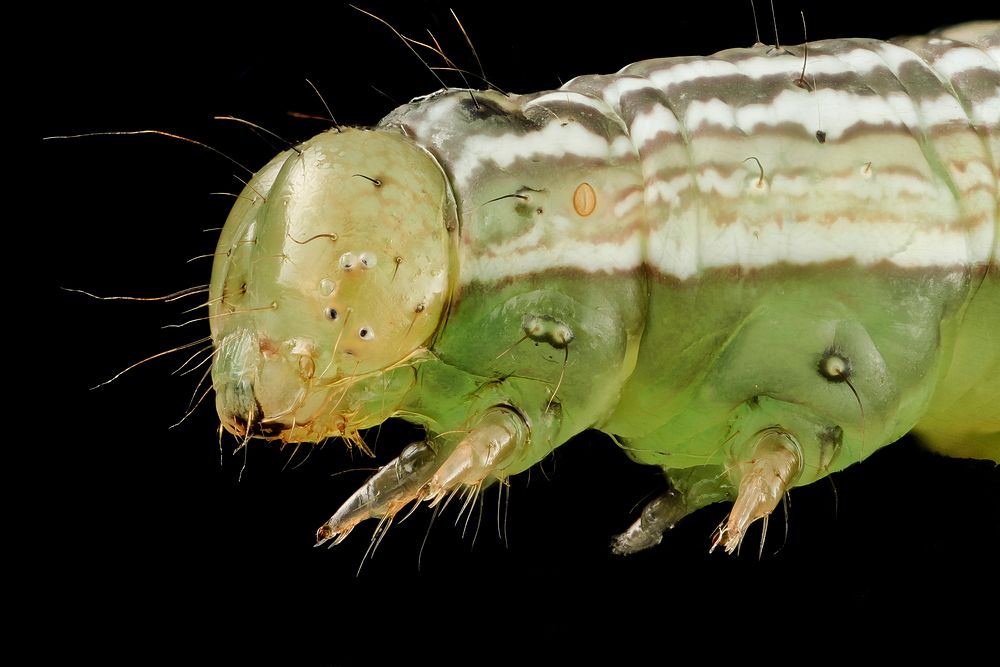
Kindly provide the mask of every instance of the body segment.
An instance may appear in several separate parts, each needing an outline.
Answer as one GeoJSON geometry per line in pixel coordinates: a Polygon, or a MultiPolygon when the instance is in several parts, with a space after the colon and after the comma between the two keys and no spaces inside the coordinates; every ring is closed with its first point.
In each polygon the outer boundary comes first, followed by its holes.
{"type": "Polygon", "coordinates": [[[253,180],[223,233],[213,280],[213,335],[219,348],[214,373],[224,425],[238,434],[296,440],[346,435],[395,415],[426,426],[428,441],[375,476],[320,531],[320,540],[344,536],[364,517],[389,518],[410,500],[439,500],[524,470],[586,428],[614,434],[634,460],[662,468],[673,485],[615,545],[623,553],[649,546],[681,516],[710,502],[736,498],[736,509],[715,542],[735,549],[748,522],[767,515],[790,486],[807,484],[861,459],[916,427],[942,452],[1000,460],[1000,353],[993,337],[999,310],[997,154],[1000,150],[1000,27],[981,24],[895,44],[862,39],[813,43],[803,72],[803,48],[729,50],[707,58],[676,58],[635,63],[615,75],[579,77],[556,91],[512,97],[491,91],[444,90],[396,109],[373,130],[335,130],[281,155],[253,180]],[[385,145],[393,157],[372,163],[369,146],[385,145]],[[363,202],[406,201],[394,213],[363,202]]]}

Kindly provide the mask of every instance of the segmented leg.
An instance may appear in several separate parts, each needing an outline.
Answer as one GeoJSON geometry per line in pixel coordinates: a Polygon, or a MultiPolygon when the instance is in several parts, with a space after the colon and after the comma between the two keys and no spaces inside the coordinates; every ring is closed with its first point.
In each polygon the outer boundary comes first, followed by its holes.
{"type": "Polygon", "coordinates": [[[370,518],[391,518],[408,503],[419,499],[420,489],[435,471],[436,454],[426,442],[418,442],[407,446],[398,457],[381,468],[360,488],[346,500],[327,522],[317,530],[317,546],[334,539],[333,545],[342,542],[358,523],[370,518]]]}
{"type": "Polygon", "coordinates": [[[503,462],[526,441],[526,430],[522,418],[510,409],[495,409],[486,413],[477,426],[462,440],[429,480],[424,490],[426,499],[433,508],[449,493],[461,485],[478,486],[503,462]]]}
{"type": "Polygon", "coordinates": [[[488,410],[441,462],[438,453],[426,442],[415,443],[407,447],[398,458],[383,467],[349,498],[317,532],[317,545],[335,539],[334,544],[340,544],[357,524],[369,518],[390,519],[410,502],[426,500],[432,507],[460,487],[478,487],[527,442],[527,426],[519,414],[504,406],[488,410]]]}

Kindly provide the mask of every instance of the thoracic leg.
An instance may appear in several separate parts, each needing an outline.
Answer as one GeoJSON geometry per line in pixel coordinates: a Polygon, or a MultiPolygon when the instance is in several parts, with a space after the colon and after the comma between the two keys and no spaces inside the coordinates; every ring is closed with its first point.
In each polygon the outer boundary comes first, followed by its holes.
{"type": "Polygon", "coordinates": [[[461,485],[476,486],[480,484],[515,451],[526,443],[527,429],[520,415],[509,409],[495,408],[486,413],[475,428],[470,431],[435,472],[423,489],[424,497],[432,507],[438,504],[448,493],[461,485]]]}
{"type": "Polygon", "coordinates": [[[317,546],[333,539],[335,545],[344,540],[357,524],[369,518],[391,518],[407,504],[419,498],[420,490],[433,473],[437,459],[435,452],[425,441],[408,445],[397,458],[384,466],[342,504],[329,520],[317,530],[317,546]]]}
{"type": "Polygon", "coordinates": [[[317,545],[335,539],[334,544],[342,542],[356,525],[369,518],[390,519],[410,502],[426,500],[433,506],[459,487],[478,487],[527,442],[528,430],[521,416],[513,410],[503,407],[488,409],[452,449],[447,446],[446,437],[436,448],[427,442],[414,443],[406,448],[397,459],[384,466],[347,500],[317,532],[317,545]]]}

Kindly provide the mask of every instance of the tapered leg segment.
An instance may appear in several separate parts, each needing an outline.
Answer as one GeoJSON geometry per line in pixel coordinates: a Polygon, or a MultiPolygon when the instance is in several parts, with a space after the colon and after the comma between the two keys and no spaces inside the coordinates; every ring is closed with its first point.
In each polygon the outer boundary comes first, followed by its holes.
{"type": "Polygon", "coordinates": [[[440,438],[441,446],[434,448],[427,442],[414,443],[406,448],[399,457],[383,467],[349,498],[317,532],[317,545],[333,539],[335,544],[342,542],[357,524],[369,518],[390,519],[410,502],[426,500],[433,506],[461,487],[477,488],[528,442],[528,428],[520,414],[506,407],[499,406],[487,410],[453,448],[447,447],[447,437],[440,438]]]}
{"type": "Polygon", "coordinates": [[[478,486],[501,464],[526,443],[527,432],[522,418],[512,410],[504,408],[494,408],[486,413],[480,421],[456,447],[428,481],[424,489],[425,497],[433,508],[452,491],[462,485],[478,486]]]}
{"type": "Polygon", "coordinates": [[[435,470],[436,454],[425,441],[408,445],[398,457],[381,468],[360,488],[345,501],[329,520],[317,530],[317,547],[331,539],[337,544],[344,540],[357,524],[369,518],[390,518],[411,501],[419,499],[420,490],[435,470]]]}

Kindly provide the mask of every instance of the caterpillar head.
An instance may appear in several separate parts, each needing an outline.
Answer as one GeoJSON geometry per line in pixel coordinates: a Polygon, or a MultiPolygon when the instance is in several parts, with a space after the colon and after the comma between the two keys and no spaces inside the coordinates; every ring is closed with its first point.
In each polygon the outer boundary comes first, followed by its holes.
{"type": "Polygon", "coordinates": [[[210,288],[210,321],[215,350],[212,373],[218,411],[224,427],[238,436],[257,435],[289,441],[318,441],[337,434],[353,439],[358,429],[378,424],[391,416],[414,381],[414,365],[427,354],[427,345],[444,318],[449,294],[450,237],[454,215],[446,179],[434,160],[405,136],[383,131],[331,130],[277,156],[250,180],[227,219],[218,245],[210,288]]]}

